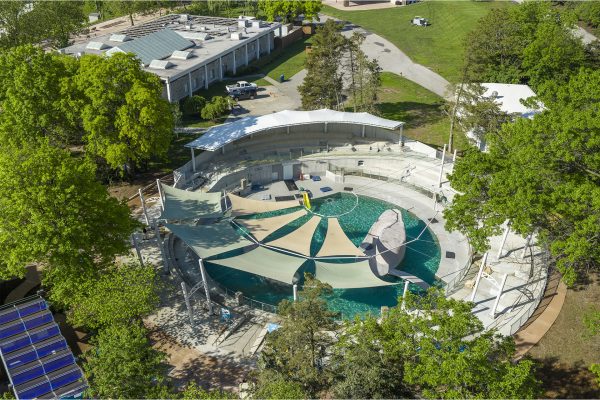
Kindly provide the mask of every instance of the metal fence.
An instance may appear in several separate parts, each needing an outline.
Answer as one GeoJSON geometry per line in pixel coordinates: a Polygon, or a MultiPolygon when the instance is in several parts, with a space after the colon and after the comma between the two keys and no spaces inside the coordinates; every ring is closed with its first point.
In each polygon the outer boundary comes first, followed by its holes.
{"type": "MultiPolygon", "coordinates": [[[[255,309],[277,314],[277,306],[255,300],[243,295],[242,296],[243,300],[243,304],[255,309]]],[[[223,291],[226,295],[231,297],[235,299],[238,297],[237,292],[231,290],[223,286],[219,285],[219,289],[223,291]]]]}

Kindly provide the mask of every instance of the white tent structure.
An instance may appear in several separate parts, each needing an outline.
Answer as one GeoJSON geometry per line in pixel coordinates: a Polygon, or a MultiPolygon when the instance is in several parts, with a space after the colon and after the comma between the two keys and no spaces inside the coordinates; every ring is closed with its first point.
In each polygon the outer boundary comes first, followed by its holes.
{"type": "Polygon", "coordinates": [[[182,190],[160,183],[161,192],[164,197],[163,201],[164,205],[160,218],[167,220],[185,220],[207,218],[215,218],[222,215],[221,204],[221,193],[208,193],[182,190]]]}
{"type": "Polygon", "coordinates": [[[288,284],[292,284],[294,275],[298,269],[306,260],[302,258],[284,254],[258,246],[257,248],[241,255],[225,259],[214,260],[208,261],[211,263],[246,272],[266,277],[281,282],[288,284]]]}
{"type": "Polygon", "coordinates": [[[315,232],[321,220],[320,217],[313,216],[310,220],[301,226],[299,228],[284,236],[268,243],[268,245],[292,251],[305,256],[310,256],[310,245],[315,232]]]}
{"type": "Polygon", "coordinates": [[[322,124],[326,127],[327,124],[342,124],[359,125],[394,130],[401,128],[405,123],[381,118],[365,112],[361,113],[342,112],[326,109],[308,111],[292,111],[288,110],[256,117],[254,116],[243,118],[236,121],[211,128],[204,134],[195,140],[184,146],[191,148],[212,151],[216,151],[228,144],[254,134],[279,128],[288,128],[292,126],[322,124]]]}
{"type": "Polygon", "coordinates": [[[354,244],[347,236],[341,227],[337,218],[328,218],[328,227],[326,236],[321,248],[317,254],[316,257],[341,256],[365,256],[363,252],[358,248],[354,244]]]}
{"type": "Polygon", "coordinates": [[[271,201],[265,201],[241,197],[230,193],[227,195],[231,204],[231,212],[232,216],[236,216],[256,214],[281,210],[286,208],[299,207],[300,203],[296,200],[284,201],[279,202],[271,201]]]}
{"type": "Polygon", "coordinates": [[[267,218],[245,219],[236,219],[235,222],[248,230],[256,240],[260,242],[272,233],[301,217],[307,214],[307,210],[300,210],[295,212],[278,216],[267,218]]]}
{"type": "Polygon", "coordinates": [[[380,279],[372,273],[368,260],[351,263],[334,263],[319,261],[315,261],[315,278],[321,281],[329,284],[335,289],[346,289],[372,287],[395,285],[396,283],[387,282],[380,279]]]}
{"type": "Polygon", "coordinates": [[[189,225],[169,224],[165,225],[170,231],[184,242],[202,259],[208,258],[223,253],[248,246],[253,245],[253,243],[238,234],[228,221],[224,221],[214,224],[193,226],[189,225]]]}

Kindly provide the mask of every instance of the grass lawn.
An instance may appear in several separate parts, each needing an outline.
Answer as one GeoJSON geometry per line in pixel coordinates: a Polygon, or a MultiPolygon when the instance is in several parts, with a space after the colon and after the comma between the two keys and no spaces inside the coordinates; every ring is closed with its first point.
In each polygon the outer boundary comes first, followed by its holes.
{"type": "Polygon", "coordinates": [[[307,37],[295,42],[284,49],[280,52],[274,53],[272,58],[269,58],[268,62],[260,67],[261,72],[273,79],[278,80],[281,74],[285,75],[286,79],[291,77],[303,69],[306,56],[305,47],[312,42],[312,37],[307,37]]]}
{"type": "Polygon", "coordinates": [[[165,160],[153,160],[149,162],[149,171],[159,172],[162,174],[166,174],[190,161],[191,158],[190,149],[183,146],[200,136],[200,134],[188,135],[179,134],[179,137],[174,138],[168,150],[165,160]]]}
{"type": "MultiPolygon", "coordinates": [[[[379,103],[377,107],[382,117],[405,122],[404,134],[408,137],[435,146],[441,146],[448,142],[450,121],[448,116],[444,112],[444,99],[411,81],[389,72],[383,72],[379,103]]],[[[455,131],[455,146],[460,150],[466,149],[469,145],[467,139],[461,131],[455,131]]]]}
{"type": "Polygon", "coordinates": [[[460,78],[460,71],[463,60],[464,48],[464,43],[467,33],[474,29],[479,19],[488,13],[490,9],[510,6],[510,2],[438,1],[427,1],[407,6],[388,9],[357,11],[343,11],[327,6],[323,6],[321,13],[352,22],[389,40],[416,62],[424,65],[443,76],[451,82],[457,82],[460,78]],[[429,19],[431,26],[425,27],[413,26],[409,21],[416,16],[421,16],[429,19]]]}

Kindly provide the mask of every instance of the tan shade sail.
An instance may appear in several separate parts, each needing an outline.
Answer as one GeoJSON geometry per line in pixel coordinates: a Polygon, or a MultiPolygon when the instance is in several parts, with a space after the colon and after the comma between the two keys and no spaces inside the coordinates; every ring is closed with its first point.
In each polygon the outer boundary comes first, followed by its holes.
{"type": "Polygon", "coordinates": [[[310,245],[315,231],[320,221],[320,217],[313,216],[310,220],[300,227],[292,232],[280,238],[270,242],[268,242],[269,245],[292,251],[306,256],[310,256],[310,245]]]}
{"type": "Polygon", "coordinates": [[[342,229],[337,218],[328,218],[328,227],[325,239],[319,251],[316,256],[318,257],[339,256],[364,256],[363,252],[355,246],[353,242],[348,238],[342,229]]]}
{"type": "Polygon", "coordinates": [[[202,259],[254,244],[243,237],[233,228],[229,222],[224,221],[215,224],[194,226],[189,225],[169,224],[165,225],[171,232],[185,242],[202,259]]]}
{"type": "Polygon", "coordinates": [[[161,189],[164,195],[164,209],[161,215],[161,219],[170,220],[184,220],[206,218],[215,218],[222,215],[221,204],[221,193],[211,193],[188,191],[175,188],[161,183],[161,189]]]}
{"type": "Polygon", "coordinates": [[[269,218],[251,219],[239,219],[235,222],[247,229],[254,237],[259,242],[266,238],[267,236],[286,225],[307,214],[307,211],[303,209],[292,213],[269,218]]]}
{"type": "Polygon", "coordinates": [[[274,211],[294,207],[299,207],[299,202],[295,200],[278,202],[257,200],[245,198],[232,194],[228,194],[231,205],[232,216],[248,215],[274,211]]]}
{"type": "Polygon", "coordinates": [[[371,287],[394,285],[395,283],[385,282],[373,274],[367,260],[353,263],[331,263],[319,261],[315,261],[315,278],[321,281],[329,284],[335,289],[345,289],[371,287]]]}
{"type": "Polygon", "coordinates": [[[288,284],[292,284],[294,275],[298,269],[306,260],[302,258],[279,253],[262,247],[257,248],[241,255],[225,259],[213,260],[208,262],[262,276],[288,284]]]}

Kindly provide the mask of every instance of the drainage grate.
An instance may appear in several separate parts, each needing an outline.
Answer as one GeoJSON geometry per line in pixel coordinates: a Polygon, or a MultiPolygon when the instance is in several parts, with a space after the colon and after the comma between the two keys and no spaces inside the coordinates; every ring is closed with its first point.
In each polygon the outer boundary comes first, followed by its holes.
{"type": "Polygon", "coordinates": [[[453,259],[455,259],[455,252],[446,251],[446,258],[453,259]]]}

